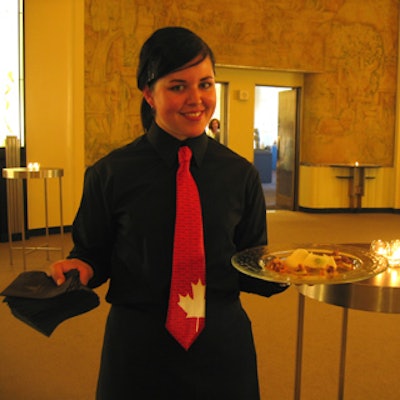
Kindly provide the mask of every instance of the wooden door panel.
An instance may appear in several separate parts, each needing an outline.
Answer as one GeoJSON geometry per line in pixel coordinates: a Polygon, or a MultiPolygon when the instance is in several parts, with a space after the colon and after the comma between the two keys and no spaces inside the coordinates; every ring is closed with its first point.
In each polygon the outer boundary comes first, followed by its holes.
{"type": "Polygon", "coordinates": [[[297,89],[290,90],[279,92],[278,130],[278,150],[277,159],[276,182],[276,198],[277,208],[295,210],[295,200],[296,148],[297,109],[297,89]]]}

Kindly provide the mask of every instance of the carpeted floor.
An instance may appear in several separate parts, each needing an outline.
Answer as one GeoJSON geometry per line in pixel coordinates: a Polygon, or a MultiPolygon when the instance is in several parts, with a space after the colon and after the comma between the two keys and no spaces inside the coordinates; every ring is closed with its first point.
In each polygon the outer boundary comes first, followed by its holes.
{"type": "MultiPolygon", "coordinates": [[[[69,320],[61,324],[50,338],[45,337],[14,318],[5,304],[0,303],[0,400],[93,400],[105,319],[109,308],[104,299],[106,286],[97,289],[102,301],[101,306],[91,312],[69,320]]],[[[400,315],[349,310],[349,318],[344,399],[349,400],[396,400],[400,398],[400,386],[398,377],[400,369],[400,315]]],[[[282,294],[269,299],[243,294],[242,299],[252,321],[257,349],[262,400],[282,400],[293,399],[294,392],[298,294],[295,287],[291,287],[282,294]]],[[[400,214],[310,214],[286,211],[270,211],[267,217],[270,244],[292,244],[308,242],[342,243],[347,242],[368,242],[378,238],[387,239],[400,238],[400,214]]],[[[301,399],[308,400],[324,400],[337,399],[342,308],[306,299],[301,399]]],[[[0,290],[8,285],[22,270],[20,252],[14,252],[14,266],[9,266],[8,247],[7,243],[0,243],[0,290]]],[[[46,270],[50,262],[46,260],[46,253],[35,252],[27,256],[27,269],[46,270]]],[[[58,246],[59,236],[53,235],[50,245],[58,246]]],[[[70,235],[66,235],[65,244],[68,249],[71,244],[70,235]]],[[[43,238],[31,238],[29,244],[39,243],[43,238]]],[[[58,258],[58,253],[50,253],[52,261],[58,258]]]]}
{"type": "Polygon", "coordinates": [[[272,179],[270,183],[262,183],[266,205],[268,210],[272,210],[277,208],[276,199],[276,171],[272,171],[272,179]]]}

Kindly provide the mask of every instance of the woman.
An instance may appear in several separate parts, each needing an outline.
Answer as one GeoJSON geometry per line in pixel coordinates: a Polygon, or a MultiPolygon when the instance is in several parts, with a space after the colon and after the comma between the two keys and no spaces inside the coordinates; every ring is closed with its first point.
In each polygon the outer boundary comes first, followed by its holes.
{"type": "Polygon", "coordinates": [[[218,141],[220,141],[220,123],[218,119],[214,118],[209,122],[208,129],[207,135],[211,137],[218,141]]]}
{"type": "Polygon", "coordinates": [[[257,172],[250,163],[206,135],[205,130],[214,110],[216,101],[213,53],[203,40],[185,28],[169,27],[158,30],[146,41],[141,50],[137,75],[138,88],[143,92],[142,119],[145,133],[129,145],[112,152],[87,170],[82,201],[73,225],[74,247],[67,260],[59,261],[52,266],[52,278],[60,285],[63,281],[63,273],[73,268],[79,269],[82,282],[94,288],[109,280],[109,288],[106,298],[112,305],[106,327],[97,393],[97,398],[110,400],[127,399],[223,399],[252,400],[259,399],[255,353],[250,323],[239,301],[240,289],[268,296],[283,290],[279,285],[259,281],[240,275],[231,265],[231,256],[242,249],[266,243],[265,203],[257,172]],[[206,326],[191,346],[186,351],[165,328],[170,288],[175,217],[177,153],[182,144],[189,146],[193,154],[190,170],[197,184],[201,202],[206,260],[206,326]]]}

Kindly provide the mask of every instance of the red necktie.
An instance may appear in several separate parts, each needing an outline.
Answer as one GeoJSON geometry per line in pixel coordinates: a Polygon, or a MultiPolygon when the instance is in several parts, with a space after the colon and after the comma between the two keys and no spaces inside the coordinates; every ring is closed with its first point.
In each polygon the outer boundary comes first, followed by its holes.
{"type": "Polygon", "coordinates": [[[201,205],[197,186],[190,172],[190,161],[192,153],[189,147],[183,145],[178,152],[179,166],[177,174],[176,216],[171,285],[169,304],[166,326],[168,330],[187,351],[205,326],[205,262],[201,205]]]}

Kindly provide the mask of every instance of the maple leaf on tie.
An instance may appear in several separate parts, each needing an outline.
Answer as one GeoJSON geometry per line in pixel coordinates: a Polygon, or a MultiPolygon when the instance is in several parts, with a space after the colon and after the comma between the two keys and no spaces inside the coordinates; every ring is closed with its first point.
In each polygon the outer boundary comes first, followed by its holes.
{"type": "Polygon", "coordinates": [[[189,293],[183,296],[179,293],[179,299],[178,305],[187,313],[186,318],[197,318],[197,322],[196,331],[198,331],[198,322],[200,318],[205,318],[205,304],[204,300],[205,296],[205,285],[202,284],[200,278],[197,283],[198,284],[191,283],[193,295],[193,299],[189,293]]]}

